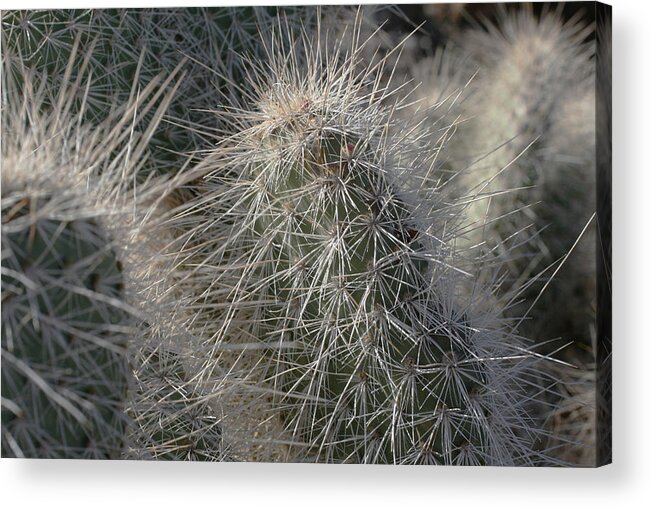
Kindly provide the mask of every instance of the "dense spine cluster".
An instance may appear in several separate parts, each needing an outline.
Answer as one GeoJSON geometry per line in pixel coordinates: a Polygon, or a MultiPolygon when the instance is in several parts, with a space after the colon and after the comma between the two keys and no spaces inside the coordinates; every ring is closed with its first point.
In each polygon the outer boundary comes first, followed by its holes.
{"type": "Polygon", "coordinates": [[[164,350],[145,350],[141,350],[137,359],[139,366],[135,371],[136,387],[127,413],[133,420],[133,429],[128,439],[130,447],[126,456],[135,459],[151,459],[181,461],[221,461],[225,459],[220,421],[210,403],[210,396],[192,384],[181,357],[176,353],[164,350]]]}
{"type": "Polygon", "coordinates": [[[188,236],[212,254],[213,268],[201,263],[206,282],[198,291],[202,298],[226,299],[227,308],[213,334],[214,348],[227,349],[247,336],[249,349],[262,350],[256,366],[271,395],[271,405],[291,437],[296,459],[332,462],[480,464],[532,463],[536,454],[527,450],[528,428],[523,404],[530,394],[524,386],[514,387],[529,358],[500,320],[458,300],[455,288],[460,276],[448,265],[450,252],[442,235],[450,223],[445,208],[429,210],[430,216],[423,216],[424,206],[415,205],[414,192],[399,189],[398,180],[428,158],[410,154],[408,139],[387,137],[393,118],[379,105],[389,97],[368,72],[356,70],[354,48],[344,55],[342,48],[330,52],[303,39],[292,47],[291,60],[282,46],[269,54],[269,67],[257,87],[259,95],[255,110],[242,113],[242,130],[217,148],[205,163],[208,171],[196,209],[204,209],[216,224],[229,224],[229,228],[197,226],[188,236]],[[237,312],[246,312],[247,319],[235,317],[237,312]]]}

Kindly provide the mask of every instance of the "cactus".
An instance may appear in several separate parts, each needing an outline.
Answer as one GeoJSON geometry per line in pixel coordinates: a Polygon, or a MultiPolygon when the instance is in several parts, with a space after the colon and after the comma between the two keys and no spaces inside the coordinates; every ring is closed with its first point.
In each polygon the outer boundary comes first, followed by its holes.
{"type": "Polygon", "coordinates": [[[287,443],[295,460],[378,463],[497,464],[533,463],[538,457],[527,441],[533,433],[523,409],[530,398],[524,380],[531,357],[495,314],[481,305],[482,289],[477,286],[472,300],[457,299],[459,275],[451,268],[447,234],[454,233],[449,209],[441,206],[424,216],[435,200],[419,206],[411,194],[396,183],[417,164],[431,162],[409,138],[387,137],[393,118],[380,104],[390,99],[391,91],[381,89],[368,69],[357,70],[355,47],[327,51],[304,36],[290,46],[275,44],[266,59],[271,63],[254,88],[258,94],[255,109],[238,113],[241,131],[223,142],[203,164],[209,170],[194,208],[207,214],[213,226],[206,228],[204,217],[185,237],[196,245],[188,263],[196,266],[198,303],[209,307],[198,323],[213,321],[204,331],[215,351],[246,348],[262,350],[256,364],[277,415],[292,439],[287,443]]]}
{"type": "Polygon", "coordinates": [[[8,456],[62,458],[82,457],[114,458],[119,456],[125,424],[122,408],[128,385],[129,372],[126,351],[130,312],[125,309],[121,263],[113,247],[110,233],[101,221],[101,212],[88,206],[85,197],[64,184],[74,184],[66,164],[74,161],[74,154],[58,153],[58,141],[46,140],[59,126],[56,121],[35,126],[36,132],[24,132],[26,116],[3,114],[2,231],[2,408],[3,454],[8,456]],[[46,174],[57,167],[59,173],[46,174]]]}
{"type": "Polygon", "coordinates": [[[2,104],[2,414],[3,454],[7,456],[51,458],[119,458],[123,450],[127,421],[124,411],[131,375],[128,346],[140,316],[132,300],[137,284],[130,278],[132,254],[138,248],[132,241],[145,217],[140,206],[163,188],[150,178],[151,188],[141,191],[132,185],[138,170],[142,167],[147,141],[175,89],[168,89],[173,73],[165,82],[159,77],[142,90],[140,97],[114,109],[98,125],[84,121],[83,111],[72,113],[78,90],[84,88],[83,76],[70,77],[79,42],[75,41],[60,90],[48,89],[49,77],[27,65],[8,73],[8,61],[3,61],[2,104]],[[143,129],[144,137],[134,136],[130,126],[139,124],[158,101],[161,107],[154,114],[155,121],[143,129]]]}
{"type": "Polygon", "coordinates": [[[53,200],[43,197],[21,195],[19,200],[4,194],[2,213],[3,270],[2,395],[3,455],[20,457],[76,457],[115,458],[120,448],[125,423],[121,404],[127,391],[128,371],[125,349],[128,341],[120,328],[126,325],[129,317],[115,300],[120,301],[122,283],[119,263],[102,228],[92,219],[63,220],[48,217],[48,207],[53,200]]]}
{"type": "Polygon", "coordinates": [[[541,195],[558,196],[552,207],[529,218],[553,221],[556,214],[579,213],[585,196],[576,195],[576,206],[554,193],[559,181],[572,181],[591,165],[590,132],[577,120],[591,111],[590,50],[581,25],[564,25],[553,15],[539,22],[527,14],[467,37],[473,64],[449,51],[435,55],[429,125],[408,116],[415,92],[403,74],[410,61],[397,59],[400,49],[366,40],[370,17],[359,13],[351,30],[329,25],[341,11],[299,8],[276,11],[266,8],[194,8],[190,9],[63,11],[9,11],[3,13],[2,386],[3,455],[52,457],[122,457],[139,459],[522,465],[553,463],[539,446],[544,434],[538,395],[550,383],[512,324],[517,311],[503,305],[536,266],[512,260],[512,237],[524,237],[553,257],[567,252],[565,238],[577,234],[573,227],[553,237],[517,234],[525,226],[513,213],[533,195],[521,188],[535,182],[541,195]],[[476,247],[463,251],[464,209],[467,204],[488,230],[486,256],[513,269],[506,297],[494,294],[495,275],[475,259],[476,247]],[[558,77],[532,71],[516,50],[524,26],[538,63],[558,77]],[[533,91],[504,98],[490,82],[502,79],[517,92],[528,82],[533,91]],[[564,55],[547,68],[545,63],[560,47],[564,55]],[[508,198],[483,196],[515,187],[508,198]],[[470,79],[476,63],[482,66],[478,79],[470,79]],[[497,201],[507,206],[492,216],[497,201]],[[482,184],[471,178],[477,167],[482,184]],[[177,73],[182,60],[188,74],[177,73]]]}

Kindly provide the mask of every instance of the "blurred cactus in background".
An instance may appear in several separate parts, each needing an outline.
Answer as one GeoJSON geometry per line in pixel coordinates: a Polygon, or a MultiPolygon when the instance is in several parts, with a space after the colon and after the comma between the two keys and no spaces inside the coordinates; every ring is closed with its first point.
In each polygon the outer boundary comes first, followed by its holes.
{"type": "MultiPolygon", "coordinates": [[[[505,167],[512,162],[514,167],[507,168],[481,191],[489,194],[496,186],[508,193],[489,200],[492,210],[487,212],[489,219],[503,216],[518,208],[523,210],[495,223],[491,231],[503,229],[509,223],[497,248],[503,251],[528,239],[527,253],[522,262],[515,262],[518,270],[511,278],[515,287],[526,286],[528,277],[542,274],[529,293],[540,292],[549,279],[551,284],[533,309],[536,323],[527,322],[523,328],[533,336],[551,339],[564,334],[565,339],[581,341],[589,348],[594,331],[595,278],[594,223],[588,231],[593,237],[581,237],[595,210],[596,178],[595,174],[594,43],[583,42],[593,28],[577,23],[564,23],[551,13],[536,21],[530,13],[506,19],[501,27],[510,51],[503,59],[510,68],[496,70],[496,76],[503,76],[507,83],[514,79],[513,86],[495,84],[506,103],[489,97],[483,99],[503,115],[509,110],[513,116],[504,120],[510,130],[502,130],[488,112],[485,127],[499,133],[507,144],[495,152],[495,156],[503,157],[496,166],[505,167]],[[578,241],[565,264],[554,278],[555,270],[578,241]]],[[[476,46],[486,48],[486,41],[480,38],[476,46]]],[[[477,164],[486,167],[490,158],[477,164]]]]}
{"type": "MultiPolygon", "coordinates": [[[[137,313],[128,302],[130,288],[124,270],[128,237],[136,224],[128,218],[132,208],[125,208],[132,173],[137,169],[147,139],[129,140],[130,116],[138,122],[138,107],[143,114],[162,91],[170,82],[153,81],[142,93],[142,103],[131,102],[107,115],[103,122],[92,126],[70,110],[77,89],[84,87],[80,77],[73,81],[68,65],[59,91],[49,89],[46,76],[25,66],[19,83],[3,64],[2,101],[2,419],[3,455],[48,458],[115,458],[121,455],[127,422],[123,410],[131,378],[127,349],[137,313]],[[47,111],[42,107],[46,98],[53,106],[47,111]]],[[[70,55],[71,62],[76,56],[76,42],[70,55]]]]}
{"type": "Polygon", "coordinates": [[[585,463],[597,437],[565,422],[580,402],[583,430],[594,418],[592,373],[571,376],[548,354],[573,339],[591,351],[595,267],[590,222],[595,206],[595,102],[593,26],[550,10],[539,16],[528,9],[499,13],[496,20],[464,27],[458,9],[445,10],[444,19],[460,29],[439,29],[435,8],[428,22],[416,27],[399,7],[336,6],[3,11],[2,16],[2,455],[176,460],[485,465],[532,465],[585,463]],[[546,349],[546,342],[560,336],[565,340],[546,349]]]}
{"type": "MultiPolygon", "coordinates": [[[[595,268],[593,227],[584,232],[595,210],[594,44],[586,39],[593,28],[575,20],[564,22],[558,13],[547,12],[539,18],[527,9],[514,13],[501,12],[498,23],[465,31],[459,45],[474,63],[477,73],[470,83],[462,114],[465,120],[455,138],[457,169],[468,194],[474,197],[467,211],[471,230],[467,236],[469,243],[509,268],[502,288],[531,300],[543,292],[521,329],[528,336],[543,342],[558,337],[582,342],[589,348],[594,330],[594,290],[595,268]]],[[[530,308],[518,306],[516,313],[525,314],[530,308]]]]}

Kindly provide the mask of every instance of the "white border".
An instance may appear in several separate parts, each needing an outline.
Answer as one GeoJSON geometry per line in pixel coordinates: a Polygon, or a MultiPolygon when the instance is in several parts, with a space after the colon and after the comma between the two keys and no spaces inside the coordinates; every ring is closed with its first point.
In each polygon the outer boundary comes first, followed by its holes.
{"type": "MultiPolygon", "coordinates": [[[[614,84],[613,238],[614,242],[614,464],[601,469],[475,469],[292,465],[50,461],[0,460],[0,495],[5,505],[94,506],[145,503],[152,505],[194,506],[204,502],[209,505],[337,505],[414,505],[421,500],[423,505],[539,506],[562,505],[649,505],[651,498],[651,422],[650,411],[651,339],[647,317],[651,315],[649,244],[649,204],[651,200],[651,151],[650,100],[651,3],[647,1],[613,0],[614,84]]],[[[53,7],[51,2],[0,0],[0,8],[53,7]]],[[[184,4],[179,0],[137,1],[141,6],[167,6],[184,4]]],[[[89,7],[89,1],[57,1],[57,7],[89,7]]],[[[128,1],[92,1],[92,6],[127,6],[128,1]]]]}

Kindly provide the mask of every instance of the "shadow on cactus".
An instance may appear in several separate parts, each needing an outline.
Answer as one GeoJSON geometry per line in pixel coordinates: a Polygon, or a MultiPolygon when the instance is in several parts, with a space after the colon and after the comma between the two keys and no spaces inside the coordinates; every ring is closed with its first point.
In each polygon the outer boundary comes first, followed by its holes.
{"type": "Polygon", "coordinates": [[[119,264],[102,228],[92,219],[58,220],[39,216],[47,206],[46,198],[13,200],[3,194],[2,223],[2,396],[3,456],[42,458],[119,458],[125,422],[122,406],[128,387],[129,369],[126,357],[127,337],[123,330],[130,317],[120,306],[123,284],[119,264]]]}

